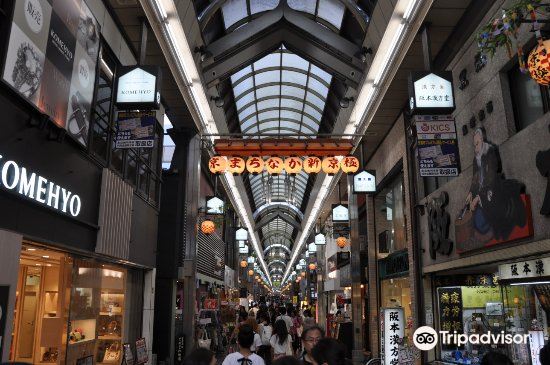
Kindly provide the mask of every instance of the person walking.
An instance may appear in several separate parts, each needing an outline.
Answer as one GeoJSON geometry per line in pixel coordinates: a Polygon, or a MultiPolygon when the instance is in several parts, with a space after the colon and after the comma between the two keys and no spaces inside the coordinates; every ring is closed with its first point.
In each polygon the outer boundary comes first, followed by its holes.
{"type": "Polygon", "coordinates": [[[287,327],[287,330],[290,334],[293,324],[292,319],[287,314],[287,309],[283,306],[282,305],[279,309],[279,315],[280,316],[276,317],[276,321],[281,319],[282,320],[284,321],[287,327]]]}
{"type": "Polygon", "coordinates": [[[252,352],[257,353],[257,351],[262,344],[262,342],[258,331],[258,324],[255,318],[251,316],[249,316],[245,323],[249,325],[252,329],[254,333],[254,340],[252,345],[250,349],[251,349],[252,352]]]}
{"type": "Polygon", "coordinates": [[[251,327],[251,326],[247,324],[240,325],[239,331],[237,337],[237,342],[239,346],[239,351],[227,355],[221,365],[265,365],[264,360],[258,355],[252,352],[250,349],[254,341],[254,332],[251,327]]]}
{"type": "Polygon", "coordinates": [[[313,348],[324,336],[324,331],[319,326],[315,325],[308,326],[310,327],[305,327],[301,338],[303,350],[304,350],[300,358],[304,365],[312,365],[314,364],[311,352],[313,348]]]}
{"type": "Polygon", "coordinates": [[[303,325],[304,329],[308,327],[313,326],[316,324],[315,320],[312,316],[311,310],[310,309],[306,309],[303,313],[304,314],[303,325]]]}
{"type": "Polygon", "coordinates": [[[293,338],[293,350],[295,354],[299,354],[298,349],[300,348],[301,344],[301,338],[303,330],[303,323],[302,318],[299,313],[297,309],[293,309],[291,313],[292,325],[291,329],[291,333],[293,338]]]}
{"type": "Polygon", "coordinates": [[[335,339],[331,338],[324,338],[319,340],[316,345],[312,348],[311,352],[311,356],[313,360],[315,365],[347,365],[346,356],[346,348],[344,344],[335,339]]]}
{"type": "Polygon", "coordinates": [[[199,348],[194,350],[184,359],[183,364],[186,365],[216,365],[217,361],[214,353],[207,349],[199,348]]]}
{"type": "Polygon", "coordinates": [[[292,338],[287,329],[287,326],[284,320],[280,319],[275,322],[273,334],[270,340],[270,344],[273,350],[273,359],[277,359],[286,355],[293,356],[292,345],[292,338]]]}
{"type": "Polygon", "coordinates": [[[265,312],[259,312],[258,316],[259,316],[258,332],[260,336],[262,345],[258,348],[257,353],[259,355],[263,358],[266,365],[271,365],[271,347],[270,340],[272,335],[273,329],[270,323],[269,313],[265,312]]]}

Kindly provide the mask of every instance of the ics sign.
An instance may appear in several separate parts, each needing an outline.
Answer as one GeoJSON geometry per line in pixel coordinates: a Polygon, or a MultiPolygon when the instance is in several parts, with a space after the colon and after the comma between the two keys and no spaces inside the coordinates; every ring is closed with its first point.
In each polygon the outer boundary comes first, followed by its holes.
{"type": "Polygon", "coordinates": [[[410,109],[413,114],[448,114],[454,111],[455,107],[452,80],[452,72],[433,73],[427,72],[412,72],[409,78],[409,87],[410,109]]]}
{"type": "Polygon", "coordinates": [[[341,204],[337,204],[339,205],[333,205],[332,212],[332,221],[335,222],[348,222],[349,220],[349,211],[347,205],[341,204]]]}
{"type": "Polygon", "coordinates": [[[129,110],[132,109],[158,109],[160,105],[160,68],[157,66],[147,66],[143,65],[139,66],[122,67],[116,82],[116,105],[121,109],[129,110]]]}

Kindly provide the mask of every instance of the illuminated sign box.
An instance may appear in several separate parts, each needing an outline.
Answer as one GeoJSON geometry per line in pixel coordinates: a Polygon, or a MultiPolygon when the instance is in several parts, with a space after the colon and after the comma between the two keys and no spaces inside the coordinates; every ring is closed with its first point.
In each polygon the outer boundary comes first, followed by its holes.
{"type": "Polygon", "coordinates": [[[434,114],[439,115],[452,113],[455,109],[455,105],[452,78],[452,74],[450,71],[440,72],[433,72],[420,71],[409,74],[409,104],[412,114],[434,114]]]}
{"type": "Polygon", "coordinates": [[[139,66],[126,66],[120,67],[119,75],[116,80],[115,86],[116,94],[116,104],[118,108],[127,110],[136,109],[159,109],[160,105],[160,67],[147,65],[139,66]]]}

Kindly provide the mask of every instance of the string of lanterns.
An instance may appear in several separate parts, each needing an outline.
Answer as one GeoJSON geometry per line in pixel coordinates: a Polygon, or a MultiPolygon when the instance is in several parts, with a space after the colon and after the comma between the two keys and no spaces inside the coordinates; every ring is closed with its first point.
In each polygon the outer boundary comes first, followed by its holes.
{"type": "Polygon", "coordinates": [[[268,174],[275,175],[279,174],[285,171],[289,174],[295,175],[303,171],[309,174],[318,173],[322,171],[327,174],[332,175],[338,173],[341,169],[344,173],[351,174],[357,172],[359,168],[359,160],[354,156],[346,156],[340,159],[333,156],[326,157],[321,160],[319,157],[313,156],[307,157],[303,159],[295,156],[286,157],[285,159],[276,156],[272,156],[266,159],[256,156],[249,157],[246,161],[243,158],[236,156],[227,157],[217,155],[210,158],[208,166],[211,173],[216,174],[220,174],[228,171],[234,175],[241,175],[245,170],[253,174],[258,174],[265,170],[268,174]]]}

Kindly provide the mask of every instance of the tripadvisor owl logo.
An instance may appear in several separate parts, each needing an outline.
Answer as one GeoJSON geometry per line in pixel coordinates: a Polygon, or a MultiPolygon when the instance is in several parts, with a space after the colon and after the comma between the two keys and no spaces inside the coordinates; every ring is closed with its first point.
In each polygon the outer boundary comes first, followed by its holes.
{"type": "Polygon", "coordinates": [[[502,331],[496,333],[489,331],[483,334],[466,334],[462,333],[445,331],[439,331],[439,333],[431,327],[427,326],[421,326],[413,333],[413,340],[414,344],[419,350],[426,351],[432,350],[438,344],[439,340],[445,345],[462,346],[466,344],[496,345],[527,344],[529,340],[530,334],[518,334],[506,333],[502,331]]]}

